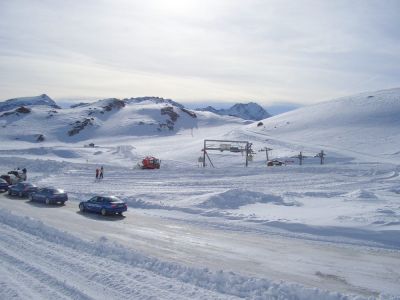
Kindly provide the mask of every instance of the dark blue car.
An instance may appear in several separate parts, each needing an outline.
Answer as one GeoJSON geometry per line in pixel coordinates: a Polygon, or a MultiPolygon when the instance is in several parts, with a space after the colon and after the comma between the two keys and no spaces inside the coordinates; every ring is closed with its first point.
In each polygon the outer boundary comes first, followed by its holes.
{"type": "Polygon", "coordinates": [[[8,185],[9,186],[7,181],[1,178],[0,179],[0,190],[5,191],[9,190],[8,189],[8,185]]]}
{"type": "Polygon", "coordinates": [[[127,211],[127,205],[125,202],[114,196],[95,196],[90,199],[91,200],[80,202],[79,207],[80,211],[83,212],[87,211],[92,212],[100,213],[104,216],[108,214],[118,214],[122,215],[123,212],[127,211]]]}
{"type": "Polygon", "coordinates": [[[11,195],[15,195],[20,197],[24,197],[28,196],[32,193],[37,191],[38,189],[38,187],[37,186],[30,183],[25,182],[22,182],[15,184],[8,187],[8,194],[11,195]]]}
{"type": "Polygon", "coordinates": [[[46,203],[47,205],[51,204],[58,203],[64,204],[68,199],[68,197],[67,193],[60,189],[50,188],[41,188],[36,192],[32,193],[29,197],[30,201],[46,203]]]}

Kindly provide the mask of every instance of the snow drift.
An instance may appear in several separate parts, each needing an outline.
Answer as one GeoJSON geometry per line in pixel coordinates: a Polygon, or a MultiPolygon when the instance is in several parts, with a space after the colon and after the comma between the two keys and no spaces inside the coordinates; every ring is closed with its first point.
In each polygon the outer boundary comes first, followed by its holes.
{"type": "Polygon", "coordinates": [[[271,203],[277,205],[282,205],[291,206],[296,204],[294,203],[288,203],[284,202],[282,197],[271,194],[267,194],[240,189],[230,189],[228,191],[211,196],[210,198],[200,204],[199,203],[199,207],[206,208],[232,209],[236,209],[242,206],[250,204],[259,203],[271,203]]]}

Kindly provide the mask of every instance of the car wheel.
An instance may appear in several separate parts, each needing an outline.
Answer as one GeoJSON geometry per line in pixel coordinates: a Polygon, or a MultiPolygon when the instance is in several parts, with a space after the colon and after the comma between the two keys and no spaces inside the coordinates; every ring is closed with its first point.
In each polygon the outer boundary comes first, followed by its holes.
{"type": "Polygon", "coordinates": [[[47,198],[45,200],[46,205],[50,205],[50,200],[51,199],[47,198]]]}
{"type": "Polygon", "coordinates": [[[10,189],[8,191],[8,195],[10,195],[11,197],[12,193],[10,189]]]}
{"type": "Polygon", "coordinates": [[[23,192],[21,190],[18,194],[18,196],[22,198],[23,196],[23,192]]]}
{"type": "Polygon", "coordinates": [[[80,212],[84,212],[85,210],[85,209],[83,204],[79,204],[79,208],[80,212]]]}
{"type": "Polygon", "coordinates": [[[102,208],[101,213],[104,217],[107,213],[105,209],[106,208],[102,208]]]}
{"type": "Polygon", "coordinates": [[[121,216],[123,216],[123,212],[118,212],[117,214],[121,216]]]}

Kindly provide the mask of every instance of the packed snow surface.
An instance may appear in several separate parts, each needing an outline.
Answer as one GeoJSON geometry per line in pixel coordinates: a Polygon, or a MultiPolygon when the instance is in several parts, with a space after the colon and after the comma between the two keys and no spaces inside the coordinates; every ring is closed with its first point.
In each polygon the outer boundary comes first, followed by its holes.
{"type": "Polygon", "coordinates": [[[400,299],[400,179],[399,172],[400,138],[399,134],[400,90],[394,89],[339,99],[304,108],[248,125],[236,118],[215,115],[211,112],[185,111],[181,105],[158,98],[107,99],[69,109],[57,109],[56,113],[46,105],[30,106],[32,112],[22,115],[10,114],[0,118],[0,169],[2,174],[18,167],[28,169],[28,180],[38,185],[62,188],[68,192],[69,200],[65,206],[32,203],[26,199],[0,194],[0,299],[323,299],[400,299]],[[122,216],[104,216],[79,212],[78,203],[97,194],[118,196],[128,204],[129,210],[122,216]],[[204,139],[251,141],[254,153],[247,169],[243,152],[207,151],[215,169],[206,159],[206,169],[200,162],[204,139]],[[148,154],[161,159],[161,170],[141,170],[137,165],[148,154]],[[283,166],[266,167],[265,147],[272,148],[268,156],[284,162],[283,166]],[[94,120],[76,134],[69,137],[68,131],[79,126],[86,118],[94,120]],[[104,180],[95,181],[95,168],[104,166],[104,180]],[[322,150],[326,153],[324,165],[315,155],[322,150]],[[47,138],[40,142],[33,138],[35,132],[47,138]],[[302,166],[296,157],[301,152],[306,157],[302,166]]]}

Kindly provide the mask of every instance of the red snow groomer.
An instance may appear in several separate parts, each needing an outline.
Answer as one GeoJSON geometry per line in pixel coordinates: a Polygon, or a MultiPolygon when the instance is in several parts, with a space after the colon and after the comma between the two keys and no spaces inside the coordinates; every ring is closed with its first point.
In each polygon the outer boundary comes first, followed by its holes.
{"type": "Polygon", "coordinates": [[[143,159],[141,164],[140,165],[141,169],[160,169],[160,165],[161,161],[160,160],[156,158],[151,156],[148,156],[143,159]]]}

